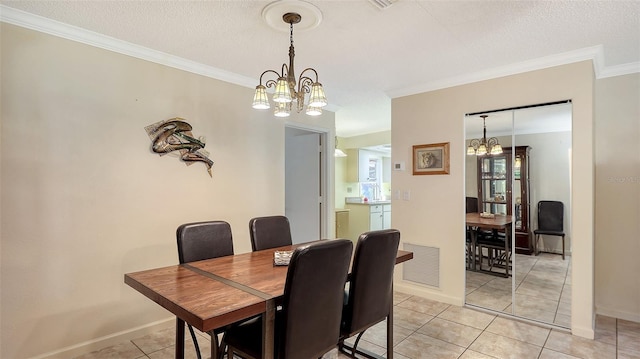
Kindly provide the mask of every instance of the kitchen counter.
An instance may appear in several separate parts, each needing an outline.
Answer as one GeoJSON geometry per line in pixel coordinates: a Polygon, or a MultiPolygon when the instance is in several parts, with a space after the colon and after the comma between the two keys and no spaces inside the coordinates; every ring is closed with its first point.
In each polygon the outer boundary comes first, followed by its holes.
{"type": "Polygon", "coordinates": [[[362,202],[364,201],[358,202],[347,202],[344,204],[349,205],[376,205],[391,204],[391,200],[383,200],[385,201],[379,200],[381,201],[372,201],[362,202]]]}

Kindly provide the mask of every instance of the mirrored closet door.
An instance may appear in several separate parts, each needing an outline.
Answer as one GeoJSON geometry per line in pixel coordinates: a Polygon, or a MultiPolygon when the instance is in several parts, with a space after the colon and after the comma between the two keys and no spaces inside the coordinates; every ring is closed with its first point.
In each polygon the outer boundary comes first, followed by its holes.
{"type": "Polygon", "coordinates": [[[466,234],[466,304],[532,320],[565,327],[570,327],[571,259],[570,204],[571,118],[571,102],[566,102],[497,111],[469,114],[465,116],[466,146],[465,172],[466,234]]]}

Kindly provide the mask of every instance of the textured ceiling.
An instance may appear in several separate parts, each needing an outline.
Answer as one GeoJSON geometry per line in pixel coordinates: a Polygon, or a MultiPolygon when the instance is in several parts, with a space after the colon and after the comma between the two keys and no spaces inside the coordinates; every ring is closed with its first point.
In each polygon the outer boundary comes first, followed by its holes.
{"type": "MultiPolygon", "coordinates": [[[[411,93],[413,89],[432,88],[452,80],[460,82],[502,68],[515,67],[585,49],[596,47],[604,68],[637,66],[640,61],[640,1],[441,1],[397,0],[388,8],[380,9],[367,0],[326,1],[310,1],[322,12],[322,22],[310,31],[294,31],[297,72],[309,66],[317,70],[336,116],[337,135],[345,137],[390,129],[391,97],[411,93]]],[[[289,34],[271,28],[262,20],[261,11],[270,2],[237,0],[219,1],[30,1],[12,1],[0,0],[1,4],[179,57],[255,80],[267,69],[278,70],[287,59],[289,34]]]]}

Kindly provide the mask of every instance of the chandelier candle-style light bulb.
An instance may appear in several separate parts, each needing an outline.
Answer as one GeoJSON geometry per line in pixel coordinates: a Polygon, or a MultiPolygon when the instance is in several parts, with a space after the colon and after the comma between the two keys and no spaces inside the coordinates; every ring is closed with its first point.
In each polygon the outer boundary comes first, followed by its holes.
{"type": "Polygon", "coordinates": [[[270,108],[269,102],[266,92],[266,88],[274,88],[274,93],[271,99],[277,104],[273,114],[278,117],[285,117],[289,116],[293,106],[292,102],[296,102],[295,109],[300,113],[306,106],[306,114],[312,116],[318,116],[322,114],[322,107],[326,106],[328,102],[322,84],[318,82],[318,75],[316,70],[312,68],[305,68],[297,79],[294,72],[294,60],[295,52],[293,44],[293,25],[301,22],[301,16],[297,13],[290,12],[283,15],[282,20],[290,25],[290,32],[289,63],[283,64],[280,72],[273,70],[268,70],[263,72],[260,77],[260,82],[256,89],[252,107],[256,109],[266,109],[270,108]],[[263,78],[267,73],[272,74],[277,76],[276,80],[272,79],[265,81],[263,86],[263,78]],[[305,107],[305,95],[309,93],[309,99],[305,107]]]}

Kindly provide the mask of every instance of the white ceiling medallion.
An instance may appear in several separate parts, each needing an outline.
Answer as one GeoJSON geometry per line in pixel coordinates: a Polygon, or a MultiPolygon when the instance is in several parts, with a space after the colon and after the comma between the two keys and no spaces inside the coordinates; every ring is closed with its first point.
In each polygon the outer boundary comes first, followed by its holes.
{"type": "Polygon", "coordinates": [[[317,7],[307,2],[296,0],[281,0],[269,4],[263,9],[262,14],[263,19],[270,27],[287,33],[290,29],[288,23],[284,22],[282,16],[286,13],[298,13],[301,17],[301,21],[295,25],[295,31],[304,31],[312,29],[318,26],[322,20],[322,13],[317,7]]]}

